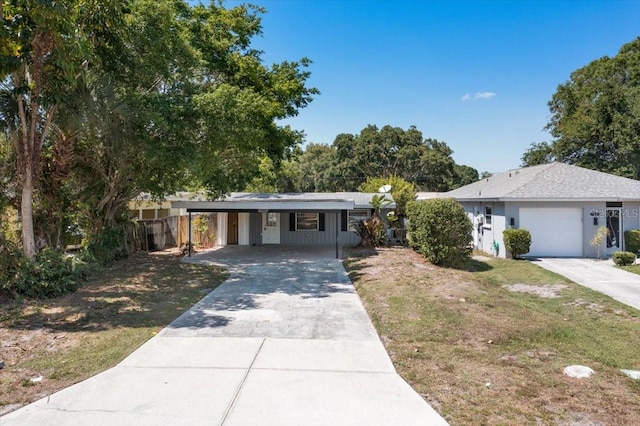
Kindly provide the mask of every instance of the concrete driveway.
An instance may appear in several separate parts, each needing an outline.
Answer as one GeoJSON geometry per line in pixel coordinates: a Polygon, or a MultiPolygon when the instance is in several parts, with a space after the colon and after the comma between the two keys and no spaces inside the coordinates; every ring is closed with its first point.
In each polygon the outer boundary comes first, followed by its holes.
{"type": "Polygon", "coordinates": [[[536,264],[546,269],[564,276],[579,284],[607,295],[627,305],[640,310],[640,276],[617,268],[609,261],[579,258],[544,258],[531,260],[536,264]]]}
{"type": "Polygon", "coordinates": [[[335,249],[272,246],[268,247],[230,247],[197,255],[187,261],[228,265],[232,273],[230,279],[215,290],[114,368],[0,418],[1,426],[26,425],[275,425],[443,425],[447,424],[418,394],[397,375],[340,261],[335,259],[335,249]]]}

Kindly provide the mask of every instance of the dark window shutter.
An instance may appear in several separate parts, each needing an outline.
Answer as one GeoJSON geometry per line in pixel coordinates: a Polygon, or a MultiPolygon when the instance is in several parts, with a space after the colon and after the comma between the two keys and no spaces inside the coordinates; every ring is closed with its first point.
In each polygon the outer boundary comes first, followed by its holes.
{"type": "Polygon", "coordinates": [[[296,231],[296,214],[292,212],[292,213],[289,214],[289,231],[296,231]]]}
{"type": "Polygon", "coordinates": [[[375,209],[371,209],[370,212],[371,217],[373,217],[375,213],[375,209]]]}
{"type": "Polygon", "coordinates": [[[325,231],[325,213],[319,213],[319,231],[325,231]]]}
{"type": "Polygon", "coordinates": [[[345,232],[348,230],[348,222],[347,224],[348,218],[348,214],[347,210],[342,210],[341,213],[341,229],[344,233],[345,232]]]}

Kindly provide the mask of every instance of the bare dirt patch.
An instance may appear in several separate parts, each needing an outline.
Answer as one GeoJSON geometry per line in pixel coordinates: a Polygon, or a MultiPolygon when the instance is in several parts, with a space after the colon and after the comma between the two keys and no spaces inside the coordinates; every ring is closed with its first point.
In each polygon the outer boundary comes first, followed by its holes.
{"type": "Polygon", "coordinates": [[[381,248],[372,255],[358,255],[345,258],[345,265],[367,310],[397,370],[407,382],[453,425],[499,424],[602,425],[637,424],[637,414],[640,410],[640,383],[621,374],[619,368],[640,365],[640,313],[608,298],[574,284],[525,261],[494,259],[490,261],[471,260],[461,269],[445,269],[429,264],[409,248],[381,248]],[[564,287],[555,289],[557,298],[532,297],[527,293],[505,291],[504,286],[519,283],[537,291],[551,282],[564,287]],[[597,373],[587,381],[564,376],[563,369],[574,362],[591,366],[597,373]],[[578,309],[569,303],[578,300],[603,306],[602,310],[578,309]]]}
{"type": "Polygon", "coordinates": [[[176,250],[148,254],[138,253],[95,275],[89,282],[74,293],[55,299],[14,301],[7,298],[0,299],[0,358],[6,365],[0,371],[0,416],[86,378],[114,365],[202,297],[201,289],[212,290],[226,278],[226,273],[217,267],[181,263],[176,250]],[[42,382],[30,380],[42,376],[42,382]]]}
{"type": "Polygon", "coordinates": [[[531,285],[519,283],[518,284],[506,285],[502,287],[512,292],[526,293],[545,298],[555,298],[560,297],[560,291],[568,287],[562,284],[550,285],[531,285]]]}

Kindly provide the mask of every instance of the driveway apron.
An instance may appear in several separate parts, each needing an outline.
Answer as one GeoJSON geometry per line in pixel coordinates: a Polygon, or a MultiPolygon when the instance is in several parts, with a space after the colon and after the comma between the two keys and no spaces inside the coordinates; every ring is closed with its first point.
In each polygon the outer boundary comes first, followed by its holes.
{"type": "Polygon", "coordinates": [[[196,255],[186,261],[224,265],[232,271],[229,279],[115,367],[89,379],[1,417],[0,425],[221,425],[446,425],[445,420],[397,374],[340,261],[335,259],[335,251],[325,248],[266,246],[262,247],[229,247],[196,255]]]}
{"type": "Polygon", "coordinates": [[[605,261],[580,258],[544,258],[533,260],[536,265],[564,276],[579,284],[605,294],[627,305],[640,310],[640,276],[617,268],[605,261]]]}

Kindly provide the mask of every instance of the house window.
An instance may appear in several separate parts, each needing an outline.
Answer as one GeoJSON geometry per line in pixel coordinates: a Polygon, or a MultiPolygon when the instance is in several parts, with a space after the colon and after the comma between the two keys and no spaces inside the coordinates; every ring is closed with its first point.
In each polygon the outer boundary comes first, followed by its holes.
{"type": "Polygon", "coordinates": [[[492,208],[489,206],[485,206],[485,214],[484,212],[485,220],[485,224],[487,225],[491,225],[492,223],[492,208]]]}
{"type": "Polygon", "coordinates": [[[351,224],[355,221],[360,220],[367,219],[371,217],[371,213],[369,209],[359,209],[361,210],[355,209],[357,210],[352,210],[348,211],[348,221],[349,227],[347,228],[351,231],[355,231],[354,230],[351,224]]]}
{"type": "Polygon", "coordinates": [[[266,220],[266,224],[264,224],[268,227],[276,227],[277,225],[277,213],[273,212],[268,212],[267,215],[266,220]]]}
{"type": "Polygon", "coordinates": [[[296,231],[319,231],[319,213],[296,213],[296,231]]]}

